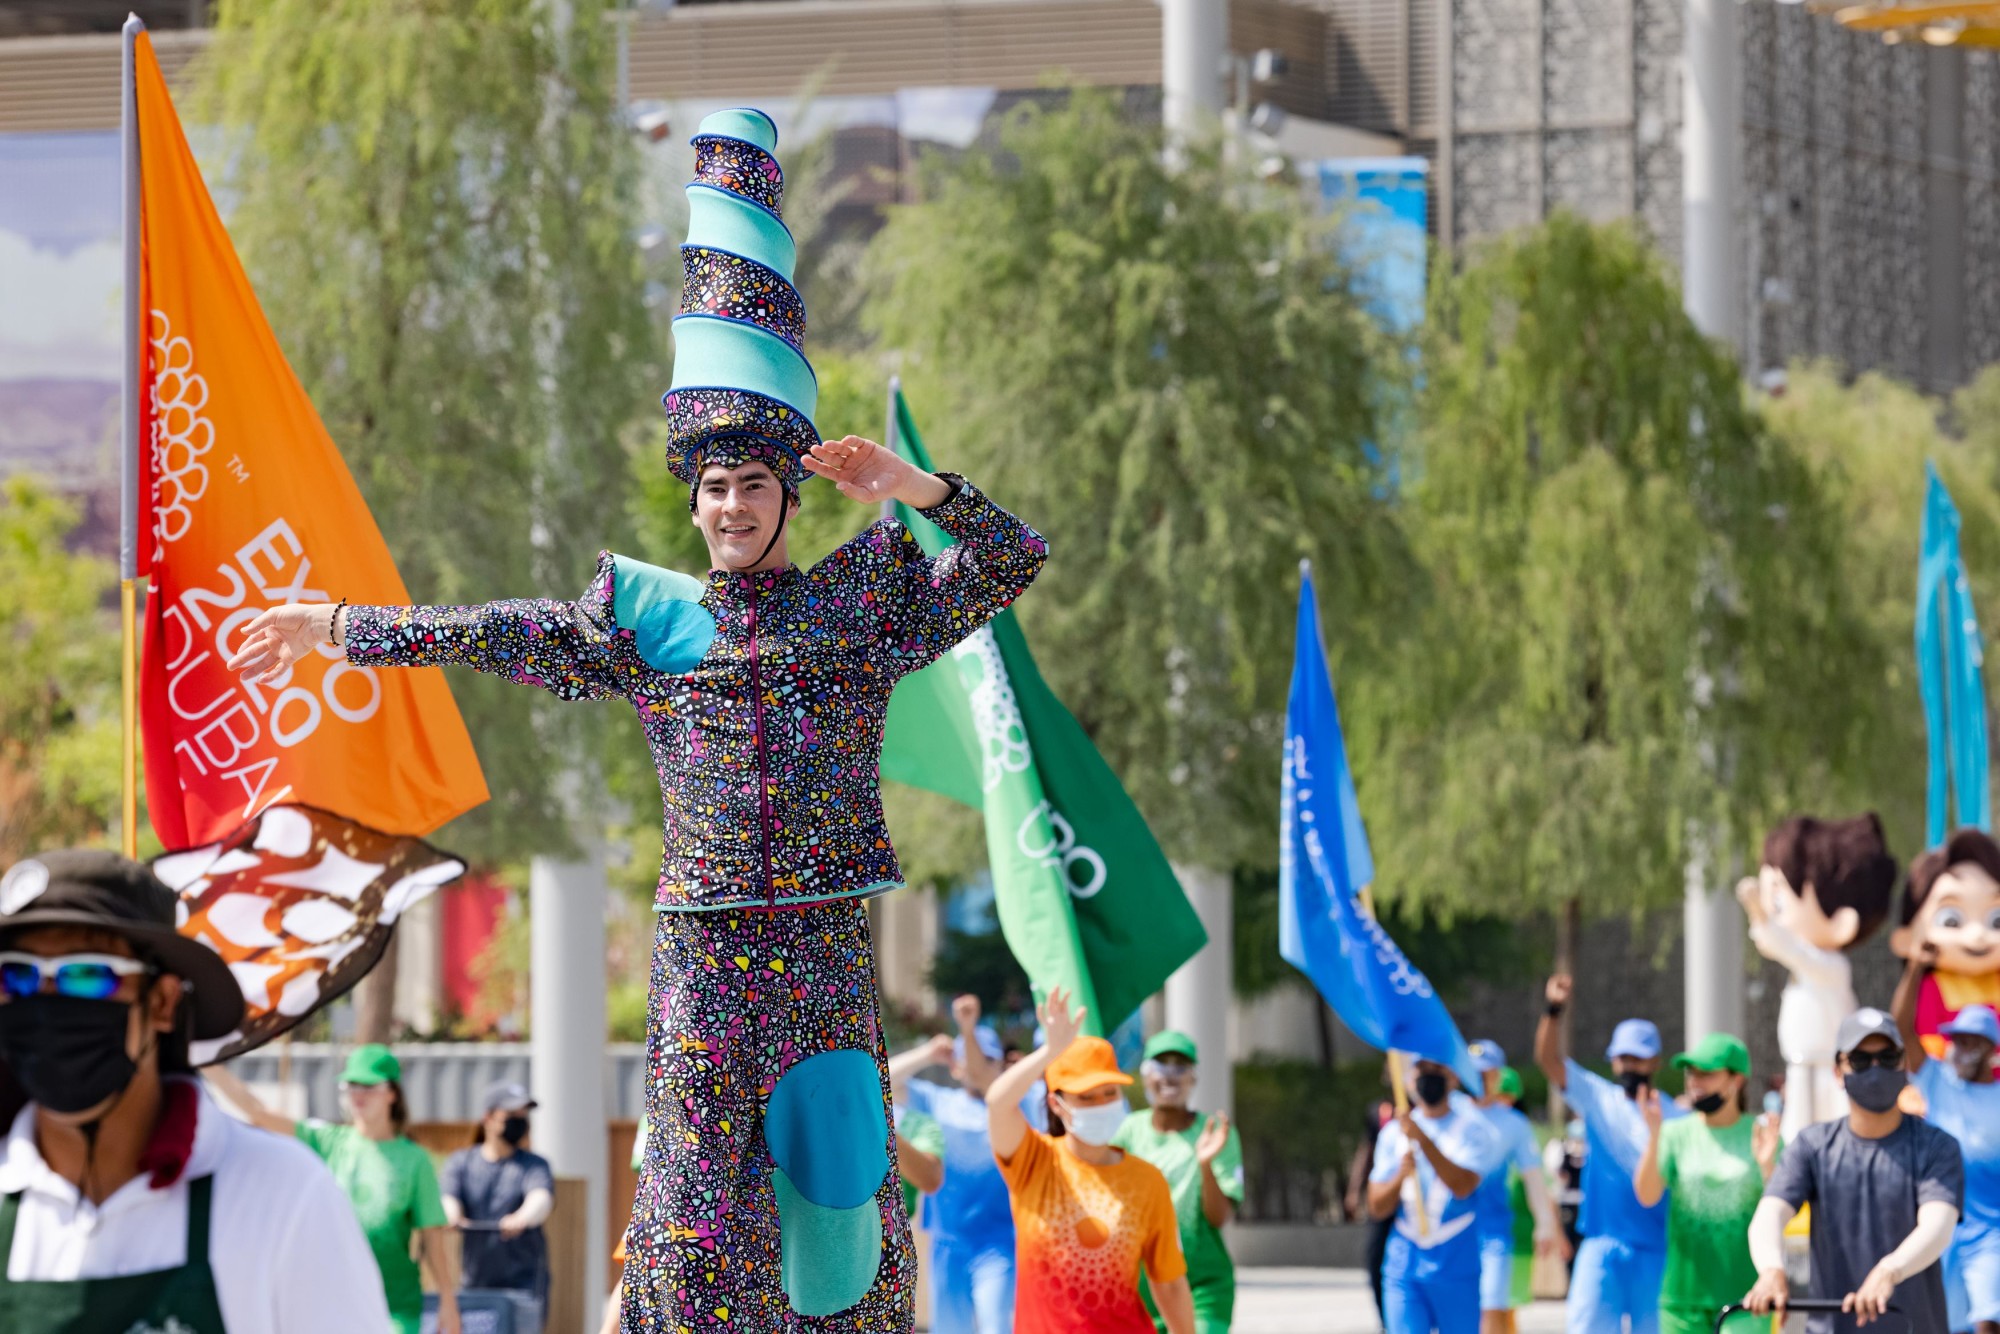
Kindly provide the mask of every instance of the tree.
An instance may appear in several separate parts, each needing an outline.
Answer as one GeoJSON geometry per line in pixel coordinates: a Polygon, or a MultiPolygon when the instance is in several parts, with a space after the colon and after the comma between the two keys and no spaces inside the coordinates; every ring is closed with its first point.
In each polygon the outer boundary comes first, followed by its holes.
{"type": "MultiPolygon", "coordinates": [[[[284,347],[349,463],[417,600],[447,603],[536,594],[573,597],[586,585],[599,549],[626,545],[630,428],[654,410],[664,340],[647,315],[635,231],[638,159],[613,97],[611,34],[594,0],[578,0],[566,32],[557,31],[551,6],[508,0],[228,0],[202,71],[199,106],[227,129],[231,231],[284,347]]],[[[571,835],[556,776],[590,768],[591,740],[613,725],[607,711],[566,709],[506,682],[460,674],[452,679],[494,797],[440,837],[496,859],[567,848],[571,835]]]]}
{"type": "Polygon", "coordinates": [[[1049,536],[1052,558],[1019,615],[1046,675],[1117,771],[1172,857],[1213,868],[1274,861],[1279,754],[1300,557],[1313,557],[1347,652],[1364,651],[1402,567],[1395,529],[1383,500],[1387,385],[1383,341],[1352,294],[1326,219],[1292,185],[1262,185],[1205,144],[1170,171],[1158,127],[1126,118],[1104,93],[1076,90],[1048,107],[1025,103],[1008,113],[995,142],[925,165],[922,202],[894,209],[863,267],[871,281],[863,323],[904,358],[904,380],[942,465],[963,471],[1049,536]]]}
{"type": "Polygon", "coordinates": [[[1423,576],[1385,670],[1355,679],[1343,697],[1359,787],[1385,891],[1427,909],[1512,915],[1562,906],[1601,916],[1678,902],[1694,830],[1719,830],[1721,851],[1750,850],[1775,816],[1848,794],[1869,756],[1867,718],[1884,651],[1857,613],[1841,571],[1842,525],[1800,455],[1746,404],[1731,356],[1694,329],[1660,260],[1627,226],[1598,227],[1565,215],[1487,247],[1434,279],[1425,336],[1418,432],[1404,461],[1402,517],[1423,576]]]}
{"type": "Polygon", "coordinates": [[[0,658],[0,866],[40,849],[105,840],[114,828],[120,802],[119,629],[105,603],[116,582],[115,568],[106,560],[69,551],[65,544],[79,517],[77,508],[30,479],[17,477],[0,486],[0,638],[8,649],[0,658]]]}
{"type": "MultiPolygon", "coordinates": [[[[1913,657],[1914,581],[1920,537],[1926,461],[1935,462],[1961,513],[1963,545],[1977,607],[1990,622],[2000,605],[2000,414],[2000,367],[1990,368],[1946,404],[1875,373],[1845,382],[1829,364],[1793,366],[1783,395],[1768,401],[1764,411],[1773,434],[1788,444],[1813,472],[1815,484],[1839,516],[1838,576],[1875,649],[1850,665],[1857,676],[1854,723],[1869,761],[1843,785],[1840,809],[1876,808],[1884,818],[1891,845],[1907,859],[1923,849],[1926,739],[1913,657]]],[[[1989,702],[2000,684],[1988,670],[1989,702]]]]}

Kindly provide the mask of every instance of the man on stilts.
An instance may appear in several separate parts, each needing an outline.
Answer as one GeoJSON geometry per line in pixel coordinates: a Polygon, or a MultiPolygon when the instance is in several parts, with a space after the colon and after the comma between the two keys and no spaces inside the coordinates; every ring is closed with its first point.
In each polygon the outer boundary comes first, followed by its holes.
{"type": "Polygon", "coordinates": [[[878,759],[889,693],[899,677],[931,662],[1021,595],[1047,558],[1044,540],[957,476],[924,474],[883,447],[855,437],[822,443],[811,422],[817,389],[801,348],[805,313],[790,279],[796,255],[782,220],[775,128],[762,113],[740,109],[712,114],[699,127],[673,385],[663,400],[671,427],[670,469],[691,487],[690,511],[710,550],[705,582],[606,552],[578,601],[516,600],[463,608],[285,605],[253,621],[230,668],[263,679],[329,641],[366,666],[460,664],[539,686],[567,700],[627,698],[639,713],[659,770],[665,812],[648,1030],[647,1108],[652,1128],[629,1233],[622,1329],[906,1331],[912,1327],[915,1263],[897,1179],[866,898],[902,883],[881,812],[878,759]],[[787,563],[784,528],[813,472],[859,503],[901,500],[957,539],[933,560],[895,519],[880,520],[806,572],[787,563]]]}

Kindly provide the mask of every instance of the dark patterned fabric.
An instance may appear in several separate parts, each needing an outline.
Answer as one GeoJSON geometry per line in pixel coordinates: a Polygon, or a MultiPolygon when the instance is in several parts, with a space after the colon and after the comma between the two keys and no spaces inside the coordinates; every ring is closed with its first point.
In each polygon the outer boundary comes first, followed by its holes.
{"type": "Polygon", "coordinates": [[[748,438],[775,445],[785,452],[781,481],[795,489],[808,475],[799,461],[820,441],[814,423],[806,416],[778,399],[749,390],[703,387],[670,391],[661,399],[669,424],[668,468],[679,480],[693,484],[705,459],[718,447],[728,447],[735,439],[748,438]]]}
{"type": "Polygon", "coordinates": [[[755,144],[742,139],[719,135],[697,135],[692,141],[696,154],[695,180],[745,197],[776,213],[781,211],[784,177],[777,160],[755,144]]]}
{"type": "Polygon", "coordinates": [[[795,1311],[783,1274],[802,1265],[840,1265],[853,1257],[801,1254],[801,1228],[782,1219],[775,1187],[778,1170],[764,1132],[766,1109],[780,1083],[815,1055],[861,1051],[875,1064],[883,1119],[882,1143],[848,1147],[832,1134],[815,1150],[834,1155],[864,1147],[894,1163],[893,1131],[888,1131],[889,1093],[866,905],[849,901],[767,911],[659,914],[649,1002],[646,1095],[649,1128],[627,1243],[622,1331],[627,1334],[706,1329],[757,1331],[907,1331],[913,1326],[916,1265],[896,1172],[889,1166],[874,1194],[867,1260],[874,1274],[858,1302],[832,1316],[806,1317],[795,1311]]]}
{"type": "Polygon", "coordinates": [[[685,245],[681,252],[684,275],[681,313],[707,315],[750,323],[783,339],[795,349],[801,349],[805,333],[805,307],[797,291],[772,269],[756,261],[725,251],[685,245]]]}
{"type": "Polygon", "coordinates": [[[644,624],[620,624],[618,611],[636,592],[616,588],[618,559],[606,553],[586,594],[575,602],[515,599],[473,607],[350,607],[346,625],[346,656],[368,666],[460,664],[530,684],[569,700],[624,698],[638,711],[656,762],[663,798],[663,860],[656,903],[667,910],[804,902],[877,893],[901,884],[900,869],[883,820],[879,788],[879,749],[890,690],[903,675],[934,660],[1016,599],[1041,569],[1047,549],[1041,536],[961,481],[955,495],[926,514],[957,541],[939,556],[928,558],[902,524],[889,518],[876,523],[806,572],[794,567],[752,575],[712,571],[697,600],[653,607],[644,624]],[[690,667],[660,656],[684,649],[646,647],[656,640],[662,645],[706,644],[690,667]]]}

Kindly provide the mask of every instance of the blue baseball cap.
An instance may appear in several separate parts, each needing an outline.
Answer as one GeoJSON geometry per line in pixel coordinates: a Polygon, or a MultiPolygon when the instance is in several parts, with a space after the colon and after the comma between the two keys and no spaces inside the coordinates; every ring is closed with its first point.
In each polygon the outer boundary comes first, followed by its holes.
{"type": "Polygon", "coordinates": [[[1480,1039],[1471,1043],[1467,1049],[1473,1068],[1481,1074],[1502,1069],[1506,1063],[1505,1053],[1498,1043],[1489,1039],[1480,1039]]]}
{"type": "MultiPolygon", "coordinates": [[[[978,1048],[988,1060],[996,1062],[1003,1060],[1003,1049],[1002,1044],[995,1030],[988,1025],[980,1024],[975,1027],[975,1038],[978,1048]]],[[[965,1059],[964,1037],[954,1037],[952,1044],[953,1060],[962,1065],[965,1059]]]]}
{"type": "Polygon", "coordinates": [[[1607,1059],[1626,1057],[1641,1059],[1653,1059],[1661,1056],[1662,1040],[1656,1025],[1645,1019],[1631,1018],[1618,1023],[1606,1051],[1607,1059]]]}
{"type": "Polygon", "coordinates": [[[1983,1004],[1972,1004],[1966,1006],[1950,1021],[1940,1026],[1939,1032],[1947,1037],[1962,1036],[1983,1038],[2000,1047],[2000,1017],[1991,1006],[1983,1004]]]}

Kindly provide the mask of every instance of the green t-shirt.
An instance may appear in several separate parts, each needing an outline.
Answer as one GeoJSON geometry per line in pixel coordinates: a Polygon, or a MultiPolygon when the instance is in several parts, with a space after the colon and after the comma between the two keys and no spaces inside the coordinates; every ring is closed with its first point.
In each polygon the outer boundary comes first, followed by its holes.
{"type": "MultiPolygon", "coordinates": [[[[897,1137],[909,1142],[911,1146],[932,1156],[940,1157],[944,1154],[945,1142],[942,1128],[933,1117],[914,1108],[904,1108],[896,1126],[897,1137]]],[[[920,1194],[916,1186],[904,1177],[901,1182],[906,1208],[906,1214],[914,1225],[920,1194]]]]}
{"type": "MultiPolygon", "coordinates": [[[[1111,1142],[1156,1167],[1166,1178],[1174,1201],[1197,1320],[1228,1322],[1233,1313],[1234,1269],[1220,1230],[1209,1223],[1201,1205],[1201,1172],[1194,1148],[1209,1119],[1199,1113],[1186,1130],[1171,1133],[1155,1130],[1150,1109],[1129,1114],[1111,1142]]],[[[1233,1124],[1212,1169],[1223,1195],[1239,1205],[1243,1198],[1242,1150],[1239,1134],[1233,1124]]]]}
{"type": "Polygon", "coordinates": [[[1658,1167],[1669,1194],[1667,1258],[1660,1305],[1713,1313],[1742,1297],[1758,1279],[1747,1243],[1748,1226],[1764,1192],[1764,1180],[1752,1149],[1754,1120],[1746,1115],[1724,1128],[1712,1129],[1697,1115],[1668,1121],[1661,1130],[1658,1167]]]}
{"type": "Polygon", "coordinates": [[[434,1168],[427,1151],[406,1137],[376,1142],[349,1125],[310,1120],[299,1122],[296,1135],[324,1160],[349,1198],[381,1271],[389,1310],[400,1334],[419,1334],[423,1304],[419,1266],[410,1253],[413,1231],[447,1224],[434,1168]]]}

